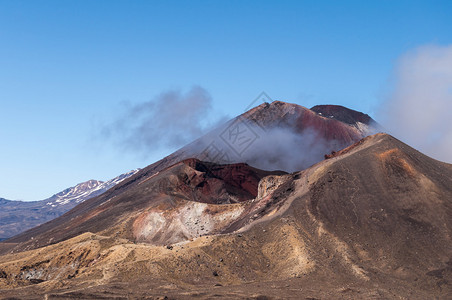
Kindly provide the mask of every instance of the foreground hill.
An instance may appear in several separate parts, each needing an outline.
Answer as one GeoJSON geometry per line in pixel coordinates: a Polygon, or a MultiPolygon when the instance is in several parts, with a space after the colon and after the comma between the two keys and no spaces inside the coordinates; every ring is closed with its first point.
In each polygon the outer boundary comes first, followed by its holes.
{"type": "Polygon", "coordinates": [[[76,185],[58,193],[47,199],[39,201],[13,201],[0,198],[0,241],[4,240],[27,230],[56,218],[62,215],[80,203],[86,200],[99,195],[124,180],[138,172],[138,170],[133,170],[106,181],[90,180],[76,185]]]}
{"type": "Polygon", "coordinates": [[[428,299],[435,298],[450,299],[452,295],[452,165],[433,160],[388,135],[378,134],[366,138],[306,170],[289,174],[267,174],[244,164],[220,165],[191,160],[183,161],[152,175],[138,174],[126,183],[80,205],[76,214],[70,213],[0,245],[4,254],[0,258],[0,287],[2,295],[33,298],[125,298],[129,297],[208,298],[313,298],[428,299]]]}

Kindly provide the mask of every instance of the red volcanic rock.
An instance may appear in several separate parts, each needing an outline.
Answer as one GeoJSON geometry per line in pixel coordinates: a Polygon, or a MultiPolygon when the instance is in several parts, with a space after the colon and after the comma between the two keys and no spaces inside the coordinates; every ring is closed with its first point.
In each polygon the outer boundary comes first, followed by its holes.
{"type": "Polygon", "coordinates": [[[324,157],[325,159],[329,159],[335,157],[337,152],[336,151],[332,151],[331,154],[325,154],[324,157]]]}
{"type": "Polygon", "coordinates": [[[182,175],[178,175],[179,181],[176,185],[176,190],[180,189],[186,192],[190,191],[193,196],[193,201],[205,203],[218,204],[241,202],[255,198],[258,193],[258,185],[260,180],[264,177],[270,175],[282,175],[286,172],[277,171],[273,172],[263,171],[252,167],[244,163],[221,165],[208,162],[204,162],[191,158],[183,161],[169,168],[177,167],[182,164],[190,167],[183,169],[182,175]]]}
{"type": "Polygon", "coordinates": [[[304,110],[302,115],[297,121],[297,127],[300,130],[311,130],[321,137],[328,141],[334,140],[337,141],[343,145],[351,144],[361,139],[363,136],[362,132],[338,120],[327,118],[320,116],[314,112],[307,109],[304,110]]]}
{"type": "Polygon", "coordinates": [[[368,138],[369,137],[366,137],[357,142],[352,145],[341,150],[336,152],[337,151],[332,151],[331,154],[325,154],[324,157],[326,159],[334,158],[335,157],[348,153],[355,148],[360,145],[364,143],[368,138]]]}

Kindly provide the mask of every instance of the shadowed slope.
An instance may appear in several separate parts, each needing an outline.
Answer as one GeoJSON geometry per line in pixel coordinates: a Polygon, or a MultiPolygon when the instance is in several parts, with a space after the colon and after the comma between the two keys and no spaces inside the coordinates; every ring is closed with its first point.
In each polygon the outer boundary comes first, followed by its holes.
{"type": "Polygon", "coordinates": [[[370,117],[366,114],[362,113],[358,111],[352,110],[342,106],[336,105],[317,105],[309,109],[327,118],[332,118],[350,125],[354,125],[358,122],[368,125],[371,125],[376,122],[370,117]]]}

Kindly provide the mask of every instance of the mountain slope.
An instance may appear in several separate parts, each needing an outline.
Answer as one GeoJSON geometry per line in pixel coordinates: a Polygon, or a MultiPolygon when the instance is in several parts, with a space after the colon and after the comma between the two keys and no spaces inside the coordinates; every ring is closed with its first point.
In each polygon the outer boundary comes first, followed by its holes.
{"type": "Polygon", "coordinates": [[[39,201],[12,201],[0,198],[0,240],[7,239],[24,231],[49,221],[60,216],[74,207],[78,204],[88,199],[99,195],[129,177],[135,174],[139,170],[133,170],[105,182],[94,180],[90,180],[69,188],[47,199],[39,201]]]}
{"type": "Polygon", "coordinates": [[[29,252],[9,254],[0,257],[0,287],[9,288],[2,293],[15,296],[47,294],[55,297],[146,296],[190,297],[207,298],[222,296],[233,298],[273,297],[278,298],[407,298],[411,299],[446,298],[452,297],[452,166],[429,158],[385,133],[366,138],[306,170],[290,174],[274,174],[260,179],[257,192],[245,183],[249,177],[254,186],[260,171],[241,165],[219,166],[192,160],[177,164],[145,179],[137,175],[126,184],[108,191],[110,202],[99,201],[105,195],[83,202],[73,220],[67,215],[28,232],[35,238],[28,242],[25,234],[10,241],[18,244],[2,244],[4,254],[12,249],[19,251],[49,245],[29,252]],[[104,230],[100,221],[90,223],[108,210],[124,211],[124,219],[120,215],[104,230]],[[224,185],[205,194],[200,179],[221,177],[224,185]],[[196,229],[209,229],[205,232],[191,237],[185,230],[176,234],[173,230],[178,223],[196,229]],[[86,226],[82,235],[67,231],[53,241],[48,240],[58,229],[86,226]],[[234,184],[227,180],[236,168],[249,170],[232,176],[234,184]],[[126,206],[138,200],[134,217],[126,206]],[[225,196],[220,204],[211,204],[216,195],[225,196]],[[30,285],[34,282],[40,284],[15,290],[8,290],[16,286],[30,285]],[[223,201],[237,198],[236,194],[247,195],[240,201],[223,201]],[[213,217],[219,226],[212,229],[208,226],[213,217]],[[206,176],[211,169],[224,175],[206,176]],[[188,210],[195,210],[195,215],[180,213],[188,210]],[[203,205],[202,213],[196,213],[198,205],[203,205]],[[158,197],[161,191],[166,191],[166,196],[158,197]],[[108,204],[120,198],[113,206],[108,204]]]}
{"type": "Polygon", "coordinates": [[[219,231],[218,224],[218,217],[222,218],[223,229],[229,225],[232,217],[243,208],[239,205],[233,205],[255,198],[258,194],[258,185],[261,178],[270,175],[279,175],[285,173],[280,171],[272,172],[258,170],[245,164],[221,165],[205,162],[194,159],[187,159],[141,181],[136,185],[118,191],[114,188],[95,198],[87,200],[59,218],[23,233],[8,240],[9,244],[24,240],[27,245],[24,249],[29,249],[43,246],[50,242],[54,243],[87,232],[94,232],[123,237],[131,240],[153,242],[160,244],[172,243],[182,241],[215,231],[219,231]],[[215,211],[214,220],[202,221],[203,216],[211,216],[204,211],[215,211]],[[148,227],[150,223],[158,223],[162,230],[154,230],[148,227]],[[196,225],[191,224],[194,218],[200,219],[196,225]],[[170,228],[169,232],[161,233],[165,228],[170,228]],[[174,211],[164,216],[166,210],[174,211]],[[222,204],[221,208],[217,210],[217,204],[222,204]]]}
{"type": "MultiPolygon", "coordinates": [[[[147,180],[166,168],[188,158],[194,158],[221,164],[230,163],[245,162],[252,166],[267,170],[277,170],[292,171],[304,169],[317,162],[322,160],[325,154],[340,149],[358,141],[372,131],[376,122],[364,114],[339,106],[327,106],[334,109],[337,115],[347,115],[347,122],[328,117],[299,105],[287,103],[280,101],[275,101],[271,103],[264,103],[246,112],[172,154],[153,164],[143,169],[130,179],[123,182],[102,197],[81,207],[80,211],[87,211],[121,193],[123,188],[129,190],[147,180]]],[[[29,233],[23,237],[31,237],[36,233],[29,233]]]]}
{"type": "MultiPolygon", "coordinates": [[[[340,149],[353,143],[366,136],[376,128],[375,123],[370,117],[363,118],[363,114],[340,106],[327,106],[333,107],[337,115],[346,115],[347,119],[341,118],[334,119],[329,116],[323,116],[314,110],[310,110],[299,105],[277,101],[270,103],[264,103],[235,118],[181,149],[144,169],[133,182],[135,184],[176,163],[188,158],[197,158],[204,161],[219,163],[230,163],[245,162],[255,167],[267,170],[283,170],[289,172],[304,169],[323,159],[324,154],[340,149]],[[291,150],[294,148],[300,149],[296,152],[291,150]]],[[[3,206],[3,216],[0,211],[0,219],[3,223],[0,227],[0,239],[13,236],[27,229],[49,221],[71,209],[77,204],[102,193],[132,174],[126,173],[110,181],[103,183],[95,181],[89,181],[61,192],[46,200],[34,202],[21,202],[15,201],[3,206]]]]}

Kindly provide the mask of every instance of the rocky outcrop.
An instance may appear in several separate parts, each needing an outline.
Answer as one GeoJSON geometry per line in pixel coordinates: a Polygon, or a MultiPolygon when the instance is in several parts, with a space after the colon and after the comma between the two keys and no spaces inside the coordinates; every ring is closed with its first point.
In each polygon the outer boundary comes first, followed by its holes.
{"type": "Polygon", "coordinates": [[[272,175],[269,176],[265,177],[259,182],[258,190],[257,199],[263,198],[270,194],[277,189],[280,185],[286,181],[286,180],[287,179],[280,176],[272,175]]]}

